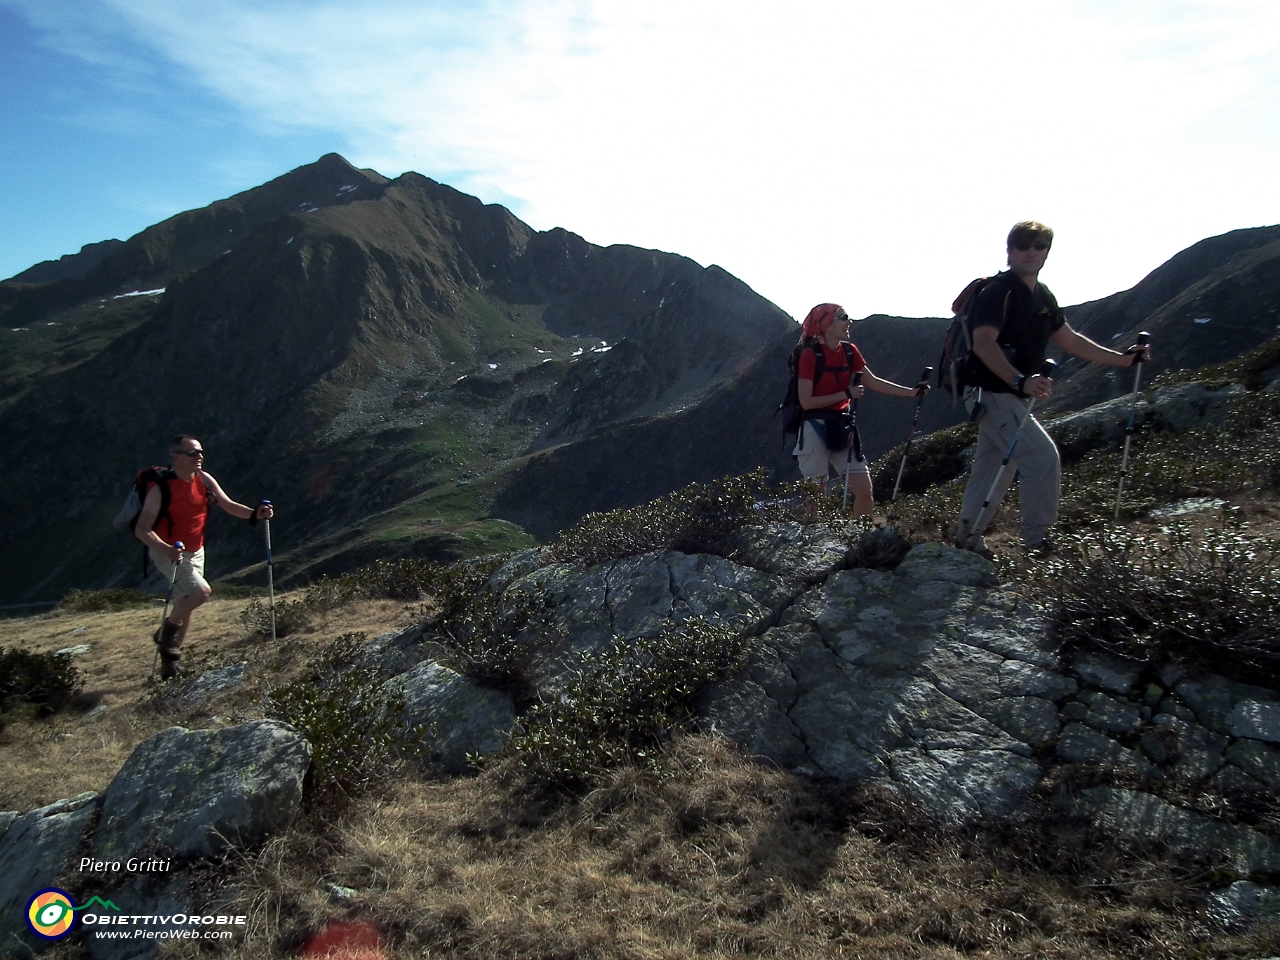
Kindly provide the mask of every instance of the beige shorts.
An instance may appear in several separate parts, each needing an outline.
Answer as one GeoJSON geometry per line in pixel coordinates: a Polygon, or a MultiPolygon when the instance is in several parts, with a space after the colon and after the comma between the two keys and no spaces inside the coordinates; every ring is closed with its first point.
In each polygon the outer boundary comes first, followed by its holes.
{"type": "MultiPolygon", "coordinates": [[[[189,595],[210,588],[204,577],[204,550],[202,546],[197,552],[182,551],[182,562],[178,566],[176,579],[173,580],[173,595],[179,597],[189,595]]],[[[174,577],[174,564],[167,557],[153,549],[149,549],[148,553],[154,565],[167,582],[174,577]]]]}
{"type": "Polygon", "coordinates": [[[801,475],[807,478],[816,478],[825,480],[829,475],[828,470],[832,469],[838,475],[843,476],[847,469],[850,474],[870,474],[868,462],[853,457],[850,463],[850,450],[830,451],[814,429],[811,422],[806,421],[793,452],[797,459],[801,475]]]}

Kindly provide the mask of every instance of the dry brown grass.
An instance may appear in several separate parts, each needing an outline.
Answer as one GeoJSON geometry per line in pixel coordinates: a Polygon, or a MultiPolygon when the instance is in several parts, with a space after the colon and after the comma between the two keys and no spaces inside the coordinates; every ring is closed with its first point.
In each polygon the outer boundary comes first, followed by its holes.
{"type": "MultiPolygon", "coordinates": [[[[686,957],[891,958],[1133,958],[1261,956],[1278,941],[1227,937],[1202,922],[1191,905],[1209,880],[1201,868],[1165,858],[1160,851],[1125,851],[1080,827],[1049,816],[998,828],[948,830],[931,823],[892,793],[808,781],[753,763],[729,744],[703,737],[686,737],[671,746],[672,776],[664,780],[634,768],[617,771],[609,782],[581,799],[532,794],[503,765],[465,779],[401,778],[329,822],[319,813],[242,864],[233,911],[250,915],[251,931],[225,960],[294,956],[309,935],[331,923],[363,921],[378,927],[394,958],[589,958],[639,960],[686,957]],[[349,902],[334,903],[326,884],[353,889],[349,902]]],[[[170,945],[166,956],[195,958],[201,953],[190,945],[170,945]]]]}
{"type": "Polygon", "coordinates": [[[202,711],[187,713],[173,710],[150,680],[156,653],[151,637],[159,623],[160,607],[101,613],[51,613],[31,618],[0,620],[0,645],[47,653],[79,644],[90,644],[93,650],[73,661],[85,678],[84,690],[72,708],[44,719],[19,719],[0,731],[0,810],[28,810],[87,790],[103,791],[138,742],[173,724],[199,728],[258,715],[253,699],[262,688],[288,680],[320,648],[342,633],[364,632],[371,637],[411,622],[402,601],[370,601],[352,604],[324,615],[309,631],[272,643],[247,631],[238,620],[247,603],[241,599],[217,600],[216,595],[197,612],[184,649],[184,675],[242,660],[249,663],[245,688],[233,698],[215,704],[221,718],[202,711]]]}

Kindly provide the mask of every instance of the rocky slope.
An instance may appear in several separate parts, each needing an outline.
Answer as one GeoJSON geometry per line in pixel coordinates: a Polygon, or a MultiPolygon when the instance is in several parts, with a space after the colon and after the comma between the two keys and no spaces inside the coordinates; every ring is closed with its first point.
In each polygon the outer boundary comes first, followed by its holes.
{"type": "MultiPolygon", "coordinates": [[[[490,578],[489,588],[509,596],[544,596],[562,633],[560,642],[540,651],[531,671],[546,699],[591,657],[632,646],[696,616],[751,637],[746,667],[702,691],[697,720],[705,731],[742,743],[753,756],[803,777],[878,783],[908,796],[939,821],[1015,818],[1048,793],[1062,815],[1092,822],[1099,833],[1167,847],[1217,864],[1216,922],[1239,926],[1280,915],[1280,891],[1268,882],[1280,872],[1280,839],[1272,829],[1214,814],[1212,800],[1230,793],[1259,796],[1280,789],[1280,694],[1275,689],[1085,653],[1062,657],[1046,633],[1042,611],[997,583],[990,561],[937,544],[916,545],[892,571],[858,566],[860,533],[829,526],[779,523],[741,529],[724,556],[659,550],[588,567],[550,560],[544,549],[519,554],[490,578]],[[1094,782],[1082,789],[1055,789],[1064,774],[1094,782]]],[[[171,875],[125,877],[104,886],[128,913],[226,912],[218,885],[196,889],[191,879],[217,860],[227,836],[248,850],[287,826],[296,813],[311,746],[286,725],[256,720],[216,731],[167,730],[140,744],[103,796],[83,795],[36,810],[0,814],[0,898],[0,922],[15,930],[30,891],[61,880],[79,844],[104,860],[143,848],[176,865],[171,875]],[[216,779],[180,776],[191,769],[216,772],[216,779]]],[[[419,756],[445,772],[466,773],[472,758],[501,752],[516,724],[517,706],[510,694],[477,683],[436,662],[421,626],[373,640],[364,656],[393,674],[381,698],[404,697],[406,727],[427,732],[419,756]]],[[[155,943],[132,947],[89,941],[94,957],[151,957],[155,943]]],[[[199,677],[190,684],[205,712],[217,704],[216,686],[199,677]]],[[[86,920],[110,922],[106,909],[86,920]]]]}
{"type": "MultiPolygon", "coordinates": [[[[532,689],[480,683],[449,668],[427,622],[376,638],[361,648],[358,662],[387,676],[376,702],[406,701],[402,722],[428,766],[447,775],[467,772],[474,758],[509,750],[539,703],[554,703],[577,674],[607,656],[622,653],[615,692],[649,666],[653,640],[696,621],[712,624],[745,640],[745,662],[704,687],[694,702],[699,728],[742,745],[751,756],[809,780],[877,784],[907,796],[934,820],[954,824],[1015,819],[1037,810],[1091,826],[1095,836],[1188,856],[1208,867],[1214,891],[1196,903],[1173,891],[1170,909],[1201,909],[1209,923],[1237,931],[1280,917],[1280,841],[1273,798],[1280,787],[1280,694],[1270,676],[1229,677],[1164,658],[1124,659],[1084,648],[1064,652],[1048,628],[1048,599],[998,579],[995,565],[973,554],[928,541],[909,548],[892,531],[845,524],[755,521],[717,540],[713,553],[657,548],[594,563],[572,561],[548,546],[521,551],[480,583],[479,591],[510,611],[533,599],[550,624],[522,672],[532,689]]],[[[74,850],[106,858],[127,847],[148,850],[177,865],[173,875],[121,879],[102,888],[137,914],[201,908],[217,913],[231,891],[209,881],[224,839],[234,833],[248,849],[282,830],[298,812],[308,759],[317,748],[283,725],[250,714],[219,730],[247,671],[240,662],[189,679],[166,696],[182,715],[215,728],[196,732],[173,727],[140,744],[102,796],[86,794],[33,810],[0,812],[0,925],[16,926],[31,890],[67,880],[74,850]],[[210,777],[181,776],[194,768],[210,777]]],[[[1178,435],[1214,419],[1250,394],[1268,398],[1274,377],[1253,387],[1183,384],[1157,390],[1141,411],[1148,425],[1178,435]]],[[[1113,402],[1056,422],[1059,439],[1077,455],[1113,444],[1122,411],[1113,402]]],[[[96,943],[93,956],[133,957],[114,943],[96,943]]]]}

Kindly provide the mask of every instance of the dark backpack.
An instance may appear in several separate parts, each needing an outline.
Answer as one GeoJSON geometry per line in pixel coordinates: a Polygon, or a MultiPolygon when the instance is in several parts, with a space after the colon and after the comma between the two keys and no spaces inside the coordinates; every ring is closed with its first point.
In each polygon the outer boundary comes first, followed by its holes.
{"type": "Polygon", "coordinates": [[[136,524],[148,491],[151,485],[159,484],[161,492],[161,505],[157,520],[168,513],[170,492],[166,481],[177,476],[172,468],[153,466],[139,471],[120,511],[113,521],[113,527],[118,531],[136,535],[136,524]]]}
{"type": "Polygon", "coordinates": [[[954,316],[945,336],[937,373],[937,386],[951,394],[953,404],[958,403],[964,389],[974,383],[973,354],[972,315],[980,293],[993,277],[977,278],[966,286],[952,304],[954,316]]]}
{"type": "MultiPolygon", "coordinates": [[[[132,536],[136,536],[136,525],[148,492],[153,484],[158,485],[161,495],[161,503],[156,520],[168,516],[171,494],[167,481],[177,476],[172,467],[153,466],[138,471],[133,484],[120,511],[113,520],[113,527],[120,532],[127,532],[132,536]]],[[[142,575],[146,575],[148,555],[144,545],[142,557],[142,575]]],[[[212,493],[207,483],[202,476],[208,501],[212,502],[212,493]]]]}
{"type": "MultiPolygon", "coordinates": [[[[820,342],[806,339],[798,343],[791,352],[788,359],[789,383],[782,403],[776,408],[774,416],[782,415],[783,439],[786,447],[788,434],[799,434],[808,413],[800,404],[798,396],[798,367],[799,361],[805,350],[813,350],[815,359],[814,381],[815,385],[825,370],[825,353],[820,342]]],[[[846,365],[851,369],[854,363],[851,343],[841,341],[841,345],[846,358],[846,365]]]]}

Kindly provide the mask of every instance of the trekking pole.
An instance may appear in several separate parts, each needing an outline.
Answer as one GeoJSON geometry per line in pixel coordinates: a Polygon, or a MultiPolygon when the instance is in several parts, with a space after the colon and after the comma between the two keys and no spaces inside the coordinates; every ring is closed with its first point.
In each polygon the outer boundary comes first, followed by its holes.
{"type": "MultiPolygon", "coordinates": [[[[842,508],[847,511],[849,487],[849,480],[854,449],[857,442],[857,413],[858,399],[851,397],[851,430],[848,442],[848,451],[847,455],[842,508]]],[[[861,372],[853,376],[852,387],[861,386],[861,372]]]]}
{"type": "MultiPolygon", "coordinates": [[[[272,642],[276,641],[276,617],[274,599],[272,548],[270,530],[270,519],[266,518],[264,522],[264,528],[267,562],[270,613],[271,635],[272,642]]],[[[262,500],[261,505],[271,506],[271,502],[267,500],[262,500]]]]}
{"type": "MultiPolygon", "coordinates": [[[[182,562],[181,553],[184,549],[184,542],[175,540],[174,547],[181,552],[178,561],[174,564],[174,568],[167,591],[161,614],[158,636],[163,640],[164,636],[164,630],[167,620],[168,607],[171,599],[179,568],[182,562]]],[[[153,663],[152,676],[154,676],[160,653],[160,643],[157,643],[153,663]]]]}
{"type": "MultiPolygon", "coordinates": [[[[1115,509],[1115,519],[1120,519],[1121,503],[1127,472],[1127,464],[1132,436],[1134,432],[1135,413],[1141,374],[1142,354],[1140,350],[1133,365],[1135,370],[1133,390],[1131,396],[1131,401],[1126,428],[1115,509]]],[[[1136,344],[1140,347],[1146,346],[1150,338],[1149,332],[1143,331],[1138,334],[1136,344]]]]}
{"type": "MultiPolygon", "coordinates": [[[[903,475],[907,458],[917,427],[918,420],[925,393],[921,390],[915,410],[908,437],[900,463],[900,466],[894,488],[891,496],[890,507],[895,503],[903,475]]],[[[933,367],[925,366],[920,382],[927,382],[933,373],[933,367]]]]}
{"type": "MultiPolygon", "coordinates": [[[[1022,429],[1031,418],[1035,397],[1030,397],[1026,406],[1024,415],[1019,422],[1005,456],[989,489],[973,528],[966,541],[966,546],[971,549],[977,546],[978,540],[993,517],[998,505],[992,502],[1001,483],[1015,450],[1022,429]]],[[[1044,361],[1043,376],[1050,377],[1057,364],[1051,358],[1044,361]]]]}

